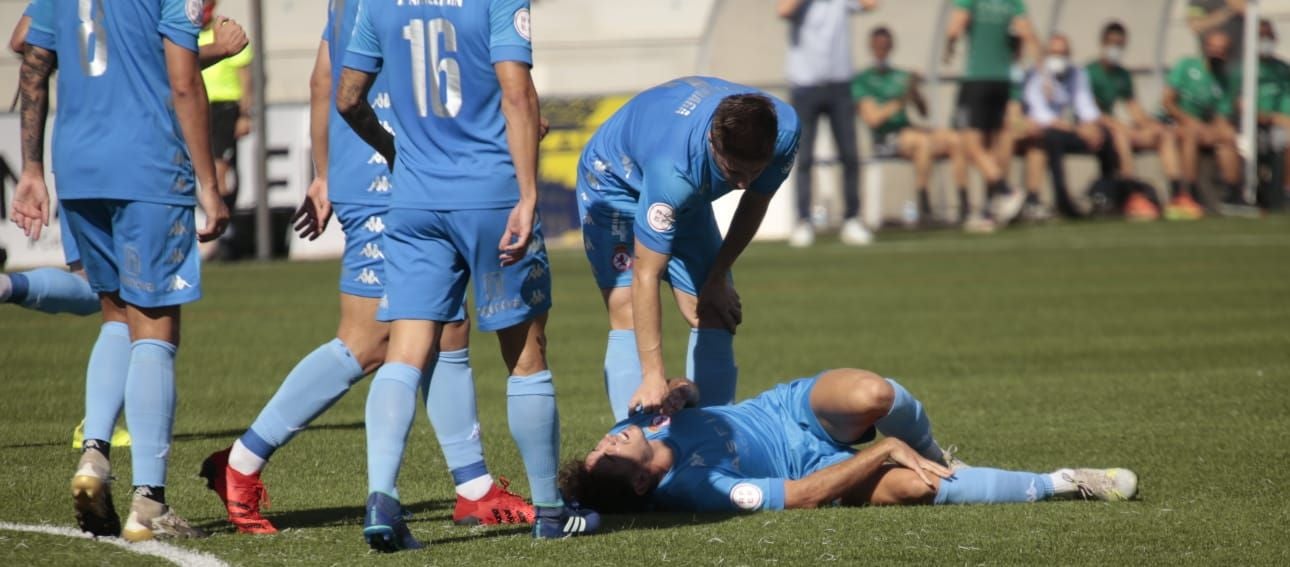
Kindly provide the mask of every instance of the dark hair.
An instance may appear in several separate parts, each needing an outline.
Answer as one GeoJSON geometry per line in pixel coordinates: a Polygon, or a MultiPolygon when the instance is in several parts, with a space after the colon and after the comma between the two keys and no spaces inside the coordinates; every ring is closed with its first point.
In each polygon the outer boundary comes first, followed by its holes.
{"type": "Polygon", "coordinates": [[[1127,37],[1127,29],[1121,22],[1114,20],[1107,23],[1103,28],[1100,36],[1102,41],[1105,41],[1111,34],[1119,34],[1127,37]]]}
{"type": "Polygon", "coordinates": [[[740,94],[726,97],[719,104],[713,117],[711,126],[712,140],[716,150],[722,155],[742,161],[753,162],[766,162],[773,158],[778,132],[778,123],[773,102],[766,96],[759,94],[740,94]]]}
{"type": "Polygon", "coordinates": [[[884,26],[880,26],[874,29],[873,29],[870,35],[870,38],[873,39],[880,37],[884,37],[890,40],[894,41],[894,37],[891,31],[888,27],[884,26]]]}
{"type": "Polygon", "coordinates": [[[646,512],[649,508],[650,498],[648,494],[644,495],[637,494],[629,478],[590,470],[581,460],[571,460],[562,467],[558,477],[558,483],[564,497],[577,502],[581,505],[605,514],[624,514],[646,512]]]}

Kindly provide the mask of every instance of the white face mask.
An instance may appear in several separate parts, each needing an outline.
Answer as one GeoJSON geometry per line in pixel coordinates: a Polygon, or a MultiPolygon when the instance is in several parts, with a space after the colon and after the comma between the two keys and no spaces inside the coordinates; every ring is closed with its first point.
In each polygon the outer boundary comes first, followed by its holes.
{"type": "Polygon", "coordinates": [[[1277,49],[1277,41],[1274,39],[1260,39],[1259,44],[1259,51],[1260,55],[1268,57],[1275,56],[1277,49]]]}
{"type": "Polygon", "coordinates": [[[1123,60],[1124,52],[1124,48],[1117,46],[1106,46],[1103,51],[1103,56],[1106,61],[1114,64],[1118,64],[1123,60]]]}
{"type": "Polygon", "coordinates": [[[1052,55],[1047,57],[1044,64],[1047,71],[1053,75],[1063,75],[1069,68],[1069,62],[1066,57],[1052,55]]]}

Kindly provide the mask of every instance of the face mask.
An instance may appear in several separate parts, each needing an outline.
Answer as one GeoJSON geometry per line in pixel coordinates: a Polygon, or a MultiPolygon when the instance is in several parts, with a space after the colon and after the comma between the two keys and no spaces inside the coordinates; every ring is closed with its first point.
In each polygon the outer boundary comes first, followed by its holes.
{"type": "Polygon", "coordinates": [[[1054,56],[1048,56],[1045,60],[1045,67],[1050,74],[1057,75],[1062,75],[1069,69],[1069,62],[1065,57],[1052,55],[1054,56]]]}
{"type": "Polygon", "coordinates": [[[1267,57],[1275,56],[1277,48],[1277,41],[1274,39],[1265,39],[1260,39],[1259,46],[1259,51],[1260,55],[1267,57]]]}
{"type": "Polygon", "coordinates": [[[1103,56],[1105,60],[1113,64],[1118,64],[1122,61],[1124,53],[1124,48],[1117,46],[1106,46],[1103,51],[1103,56]]]}

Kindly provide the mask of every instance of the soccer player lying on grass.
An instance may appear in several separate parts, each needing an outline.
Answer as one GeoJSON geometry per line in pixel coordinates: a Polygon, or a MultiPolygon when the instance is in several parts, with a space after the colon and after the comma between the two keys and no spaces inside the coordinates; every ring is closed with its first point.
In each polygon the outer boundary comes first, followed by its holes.
{"type": "Polygon", "coordinates": [[[652,511],[730,512],[820,507],[831,503],[851,506],[1030,502],[1068,496],[1114,501],[1130,500],[1137,492],[1137,475],[1126,469],[1062,469],[1047,475],[969,466],[942,450],[933,438],[930,422],[921,403],[899,384],[864,370],[840,369],[779,385],[737,405],[694,408],[699,392],[686,380],[673,380],[661,414],[639,414],[616,425],[583,460],[567,463],[560,476],[563,494],[607,514],[652,511]],[[886,438],[858,451],[852,446],[873,440],[876,430],[886,438]]]}

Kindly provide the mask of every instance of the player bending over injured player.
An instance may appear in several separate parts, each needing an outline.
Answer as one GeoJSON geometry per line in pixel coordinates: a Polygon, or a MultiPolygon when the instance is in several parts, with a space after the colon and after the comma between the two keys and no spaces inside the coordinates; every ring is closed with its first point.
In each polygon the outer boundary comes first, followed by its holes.
{"type": "Polygon", "coordinates": [[[699,393],[689,381],[674,380],[662,414],[641,414],[618,423],[582,461],[569,462],[561,472],[561,486],[565,496],[604,513],[659,511],[725,512],[811,508],[835,503],[847,506],[1032,502],[1063,497],[1120,501],[1132,498],[1137,491],[1137,475],[1127,469],[1062,469],[1047,475],[969,466],[942,450],[933,438],[930,422],[921,403],[898,383],[864,370],[840,369],[779,385],[754,398],[735,405],[694,408],[699,393]],[[852,446],[872,441],[877,430],[886,438],[858,450],[852,446]]]}

